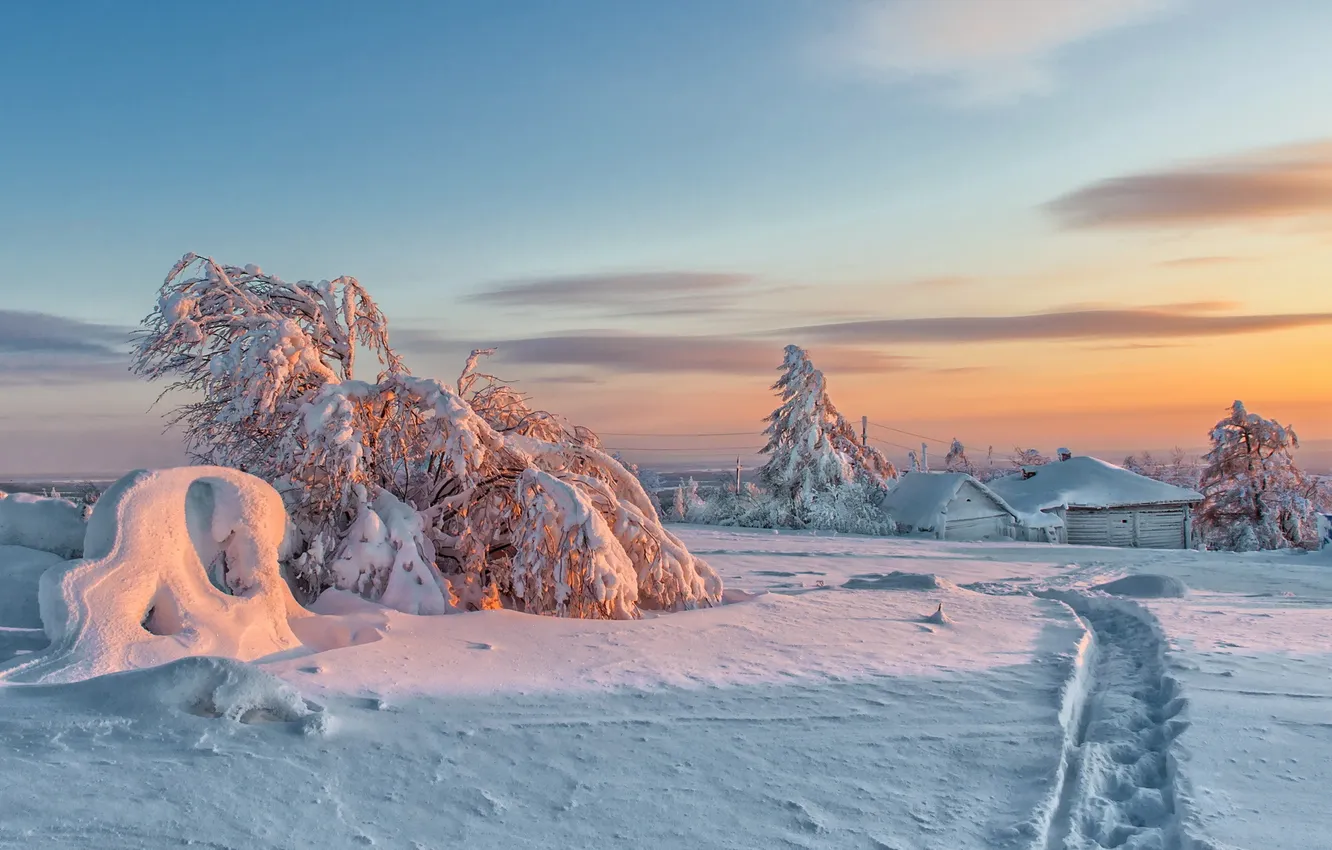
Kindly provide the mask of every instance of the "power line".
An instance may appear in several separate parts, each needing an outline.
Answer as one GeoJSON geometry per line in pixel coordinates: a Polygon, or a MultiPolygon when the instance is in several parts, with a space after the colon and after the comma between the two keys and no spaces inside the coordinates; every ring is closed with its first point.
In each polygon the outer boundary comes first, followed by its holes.
{"type": "Polygon", "coordinates": [[[719,447],[695,446],[691,447],[604,447],[605,451],[622,452],[693,452],[697,453],[744,452],[759,452],[764,447],[758,446],[727,446],[719,447]]]}
{"type": "Polygon", "coordinates": [[[916,451],[917,447],[907,446],[880,438],[876,436],[870,438],[873,442],[909,451],[916,451]]]}
{"type": "Polygon", "coordinates": [[[919,438],[924,440],[941,444],[951,444],[951,440],[943,440],[931,437],[921,434],[877,423],[870,421],[869,425],[873,427],[895,432],[919,438]]]}
{"type": "Polygon", "coordinates": [[[683,437],[683,438],[702,437],[745,436],[755,436],[762,432],[754,431],[744,432],[724,432],[702,433],[636,433],[610,432],[598,432],[604,436],[621,437],[637,437],[660,438],[683,437]]]}

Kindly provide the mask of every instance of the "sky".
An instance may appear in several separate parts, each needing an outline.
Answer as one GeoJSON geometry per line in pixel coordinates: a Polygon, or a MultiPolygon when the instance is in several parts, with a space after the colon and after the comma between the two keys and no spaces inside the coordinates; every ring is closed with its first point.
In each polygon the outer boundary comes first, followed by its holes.
{"type": "Polygon", "coordinates": [[[1234,399],[1296,428],[1308,466],[1332,468],[1332,383],[1314,364],[1332,362],[1332,75],[1325,71],[1332,4],[1317,0],[714,0],[463,3],[126,3],[0,3],[0,348],[0,475],[106,474],[181,461],[179,438],[163,426],[174,400],[127,372],[127,334],[151,308],[165,272],[188,250],[298,280],[356,276],[389,315],[392,340],[415,374],[453,379],[471,347],[497,346],[492,370],[645,466],[754,461],[784,344],[807,346],[843,414],[869,418],[873,438],[894,458],[923,441],[940,454],[955,436],[976,456],[1028,446],[1108,455],[1181,446],[1196,452],[1234,399]]]}

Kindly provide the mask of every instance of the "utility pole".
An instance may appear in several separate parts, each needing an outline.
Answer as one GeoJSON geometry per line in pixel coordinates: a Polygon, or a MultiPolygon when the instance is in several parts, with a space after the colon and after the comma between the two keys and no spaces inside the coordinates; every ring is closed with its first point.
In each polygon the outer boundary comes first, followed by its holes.
{"type": "Polygon", "coordinates": [[[735,491],[738,497],[741,492],[741,477],[742,467],[740,458],[737,456],[735,474],[735,491]]]}
{"type": "Polygon", "coordinates": [[[923,442],[921,444],[921,461],[922,471],[927,472],[929,471],[928,449],[927,443],[923,442]]]}
{"type": "Polygon", "coordinates": [[[867,434],[868,420],[868,416],[862,416],[862,446],[868,446],[868,438],[867,434]]]}

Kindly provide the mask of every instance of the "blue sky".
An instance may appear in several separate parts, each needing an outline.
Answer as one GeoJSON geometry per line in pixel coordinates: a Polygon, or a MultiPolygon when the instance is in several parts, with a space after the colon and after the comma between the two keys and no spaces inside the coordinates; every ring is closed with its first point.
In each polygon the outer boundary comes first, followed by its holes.
{"type": "MultiPolygon", "coordinates": [[[[1103,196],[1073,194],[1112,179],[1147,175],[1332,139],[1332,75],[1325,72],[1332,5],[1312,0],[1265,4],[1243,0],[741,0],[660,4],[574,1],[555,3],[13,3],[0,6],[7,47],[0,60],[0,241],[8,328],[46,328],[45,342],[0,343],[7,406],[0,414],[0,473],[156,463],[176,451],[143,411],[153,392],[112,375],[115,355],[90,355],[73,342],[117,334],[146,314],[163,273],[187,249],[296,278],[357,275],[420,350],[407,356],[419,373],[452,374],[469,344],[509,342],[499,361],[546,405],[609,431],[705,431],[742,426],[764,415],[767,375],[749,367],[753,338],[771,338],[776,366],[782,332],[820,321],[1021,315],[1085,306],[1211,305],[1201,312],[1248,316],[1332,313],[1321,187],[1271,207],[1268,193],[1225,212],[1093,227],[1067,223],[1103,196]],[[596,366],[567,340],[649,334],[664,354],[691,348],[742,362],[737,368],[596,366]],[[578,300],[495,301],[487,293],[609,275],[650,286],[637,312],[578,300]],[[653,301],[713,275],[737,282],[716,309],[672,310],[653,301]],[[700,391],[734,400],[722,410],[687,409],[700,391]],[[1234,259],[1209,271],[1165,262],[1217,256],[1234,259]],[[72,455],[59,446],[69,436],[85,447],[72,455]]],[[[1194,371],[1237,344],[1276,357],[1320,341],[1313,319],[1241,336],[1225,331],[1162,341],[1155,331],[1115,337],[1143,347],[1135,354],[1061,350],[1057,341],[873,343],[874,356],[919,364],[903,371],[846,368],[841,406],[905,428],[950,428],[989,442],[1058,440],[1038,424],[1055,417],[1064,433],[1107,449],[1189,443],[1243,391],[1321,440],[1327,391],[1262,381],[1257,369],[1213,386],[1194,371]],[[1084,428],[1105,405],[1072,405],[1024,377],[1054,361],[1104,395],[1126,371],[1208,389],[1184,403],[1159,390],[1120,406],[1141,414],[1117,431],[1084,428]],[[1025,386],[995,395],[997,371],[1025,386]]],[[[864,350],[829,350],[828,363],[849,363],[864,350]]],[[[836,394],[839,370],[824,366],[836,394]]]]}

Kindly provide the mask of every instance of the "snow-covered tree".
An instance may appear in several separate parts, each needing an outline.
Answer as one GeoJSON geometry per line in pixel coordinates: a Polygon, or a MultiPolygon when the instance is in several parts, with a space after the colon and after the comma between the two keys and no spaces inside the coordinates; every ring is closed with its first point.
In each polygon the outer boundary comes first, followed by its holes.
{"type": "Polygon", "coordinates": [[[946,470],[950,472],[960,472],[973,475],[978,471],[967,456],[965,448],[959,440],[954,438],[944,460],[946,470]]]}
{"type": "Polygon", "coordinates": [[[1185,451],[1179,446],[1171,451],[1169,460],[1162,461],[1154,456],[1148,451],[1126,457],[1122,464],[1125,468],[1138,474],[1178,486],[1195,490],[1199,485],[1199,476],[1202,468],[1190,461],[1185,451]]]}
{"type": "Polygon", "coordinates": [[[767,419],[767,443],[762,451],[768,458],[758,474],[767,495],[780,505],[780,512],[789,514],[793,523],[799,527],[810,525],[816,494],[830,492],[846,484],[863,484],[882,493],[897,472],[879,451],[862,443],[848,421],[837,411],[828,395],[823,374],[815,368],[804,349],[789,344],[785,349],[781,375],[771,388],[780,394],[781,404],[767,419]]]}
{"type": "Polygon", "coordinates": [[[1014,449],[1014,455],[1012,459],[1012,463],[1014,467],[1020,469],[1024,467],[1043,465],[1049,463],[1049,458],[1040,453],[1040,451],[1034,448],[1025,448],[1018,447],[1014,449]]]}
{"type": "Polygon", "coordinates": [[[685,608],[717,602],[722,586],[715,572],[662,528],[655,505],[632,474],[602,450],[594,433],[529,406],[524,396],[477,368],[488,350],[473,351],[455,385],[412,377],[389,345],[386,319],[356,279],[289,283],[251,266],[239,269],[188,253],[171,271],[137,338],[135,371],[194,397],[174,414],[195,460],[243,470],[269,481],[282,493],[293,522],[286,567],[305,600],[334,584],[404,609],[427,612],[454,607],[505,607],[564,616],[628,617],[640,608],[685,608]],[[374,382],[359,380],[353,371],[358,350],[368,350],[379,362],[374,382]]]}
{"type": "Polygon", "coordinates": [[[684,522],[688,520],[689,506],[683,484],[681,483],[675,489],[673,499],[671,514],[672,519],[678,522],[684,522]]]}
{"type": "Polygon", "coordinates": [[[640,483],[648,493],[655,494],[663,488],[663,482],[660,473],[652,469],[644,468],[639,468],[637,473],[640,483]]]}
{"type": "Polygon", "coordinates": [[[1205,499],[1196,517],[1205,542],[1211,547],[1241,551],[1295,547],[1316,539],[1315,487],[1299,469],[1290,453],[1300,445],[1293,428],[1248,412],[1242,402],[1235,401],[1228,416],[1219,421],[1210,433],[1212,448],[1204,457],[1205,467],[1200,481],[1205,499]]]}

